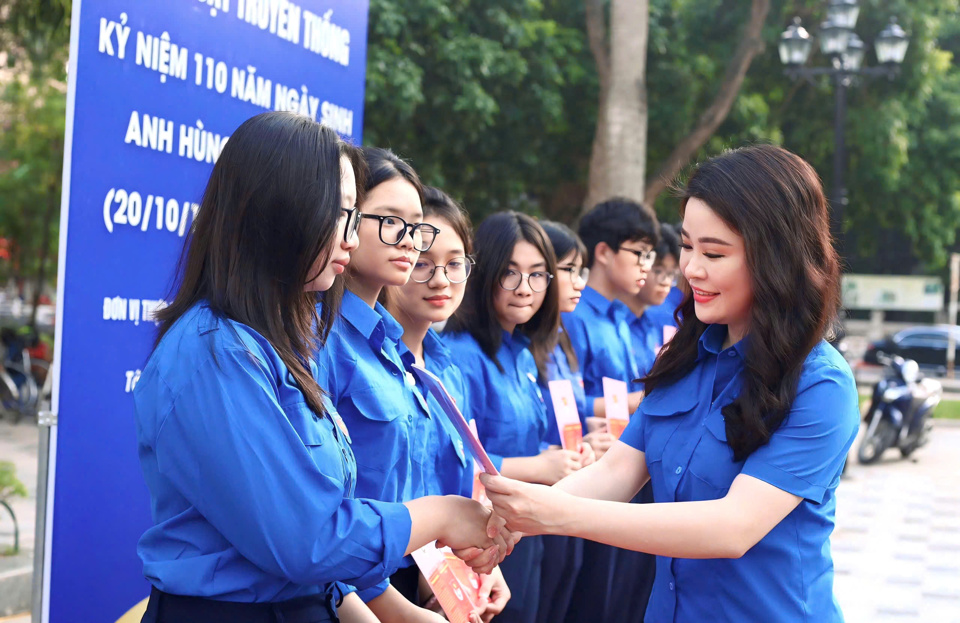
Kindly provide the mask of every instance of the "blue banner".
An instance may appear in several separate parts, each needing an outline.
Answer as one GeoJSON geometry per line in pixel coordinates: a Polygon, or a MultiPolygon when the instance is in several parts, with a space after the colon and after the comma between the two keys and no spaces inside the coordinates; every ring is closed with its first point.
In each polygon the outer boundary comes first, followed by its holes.
{"type": "Polygon", "coordinates": [[[150,593],[135,547],[141,534],[151,524],[149,499],[137,458],[132,392],[151,349],[156,329],[151,315],[165,304],[177,260],[214,162],[234,129],[251,116],[267,110],[293,110],[329,125],[353,142],[361,142],[369,0],[74,0],[60,254],[57,341],[59,370],[53,403],[59,422],[52,435],[51,466],[52,505],[48,505],[43,620],[58,623],[112,623],[150,593]]]}

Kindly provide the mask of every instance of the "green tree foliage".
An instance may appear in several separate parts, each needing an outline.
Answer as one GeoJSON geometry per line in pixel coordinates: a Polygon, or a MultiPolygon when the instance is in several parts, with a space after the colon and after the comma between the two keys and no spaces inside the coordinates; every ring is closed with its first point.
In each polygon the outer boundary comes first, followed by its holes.
{"type": "MultiPolygon", "coordinates": [[[[0,9],[0,42],[8,67],[0,96],[0,234],[9,241],[10,261],[5,263],[6,277],[22,278],[33,277],[41,284],[53,271],[49,268],[56,251],[65,122],[66,62],[68,53],[70,0],[7,0],[0,9]]],[[[37,296],[41,288],[35,287],[37,296]]]]}
{"type": "MultiPolygon", "coordinates": [[[[365,142],[390,147],[411,160],[427,183],[440,185],[465,201],[475,215],[510,207],[534,209],[550,203],[572,181],[583,186],[596,111],[596,81],[593,62],[585,40],[582,4],[573,1],[529,0],[371,0],[365,142]]],[[[557,203],[575,212],[579,197],[557,203]]]]}

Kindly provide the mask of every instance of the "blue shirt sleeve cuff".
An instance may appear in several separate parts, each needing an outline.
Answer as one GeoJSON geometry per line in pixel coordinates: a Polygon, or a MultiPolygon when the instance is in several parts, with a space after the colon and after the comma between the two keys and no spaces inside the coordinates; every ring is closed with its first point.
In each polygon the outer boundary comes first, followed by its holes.
{"type": "Polygon", "coordinates": [[[384,579],[384,580],[372,587],[362,590],[357,591],[357,594],[364,603],[368,603],[381,595],[386,591],[390,584],[388,579],[384,579]]]}
{"type": "Polygon", "coordinates": [[[379,510],[384,524],[384,564],[388,576],[404,565],[404,559],[412,530],[412,521],[409,510],[401,503],[387,503],[379,506],[379,510]]]}
{"type": "Polygon", "coordinates": [[[822,486],[812,484],[777,467],[765,463],[754,461],[748,461],[744,466],[741,473],[751,476],[786,492],[819,504],[823,501],[827,488],[822,486]]]}

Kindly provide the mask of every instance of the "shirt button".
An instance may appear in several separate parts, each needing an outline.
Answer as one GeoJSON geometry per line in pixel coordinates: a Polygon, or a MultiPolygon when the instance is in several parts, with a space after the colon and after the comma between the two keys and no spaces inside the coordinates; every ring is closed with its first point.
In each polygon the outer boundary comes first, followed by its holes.
{"type": "Polygon", "coordinates": [[[681,474],[683,469],[682,466],[678,466],[675,471],[676,474],[681,474]]]}
{"type": "Polygon", "coordinates": [[[407,416],[408,422],[412,422],[413,420],[413,416],[411,415],[409,415],[407,416]]]}
{"type": "Polygon", "coordinates": [[[733,357],[737,355],[736,354],[735,351],[731,350],[728,355],[729,357],[733,357]]]}
{"type": "Polygon", "coordinates": [[[669,584],[669,588],[671,591],[675,590],[675,586],[673,582],[670,582],[669,584]]]}

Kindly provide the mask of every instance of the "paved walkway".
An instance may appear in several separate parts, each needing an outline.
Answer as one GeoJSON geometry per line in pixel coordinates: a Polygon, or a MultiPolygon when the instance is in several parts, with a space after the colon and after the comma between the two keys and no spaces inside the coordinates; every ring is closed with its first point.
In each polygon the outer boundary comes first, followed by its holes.
{"type": "Polygon", "coordinates": [[[960,623],[960,427],[939,425],[932,432],[930,443],[908,460],[901,459],[898,451],[888,450],[881,462],[871,466],[860,466],[852,454],[848,463],[847,476],[842,480],[838,493],[837,527],[833,539],[833,550],[836,569],[835,591],[848,623],[898,622],[907,623],[960,623]]]}
{"type": "MultiPolygon", "coordinates": [[[[897,451],[889,451],[878,465],[861,467],[852,455],[838,494],[837,528],[832,542],[836,569],[836,593],[848,623],[960,623],[960,426],[937,425],[932,433],[930,443],[909,460],[901,460],[897,451]]],[[[19,475],[30,491],[31,499],[16,501],[14,506],[21,523],[22,546],[33,549],[37,433],[36,426],[24,424],[13,426],[0,421],[0,460],[14,460],[19,475]]],[[[0,519],[0,542],[7,542],[10,527],[0,519]]],[[[0,619],[0,623],[29,623],[29,616],[0,619]]]]}

